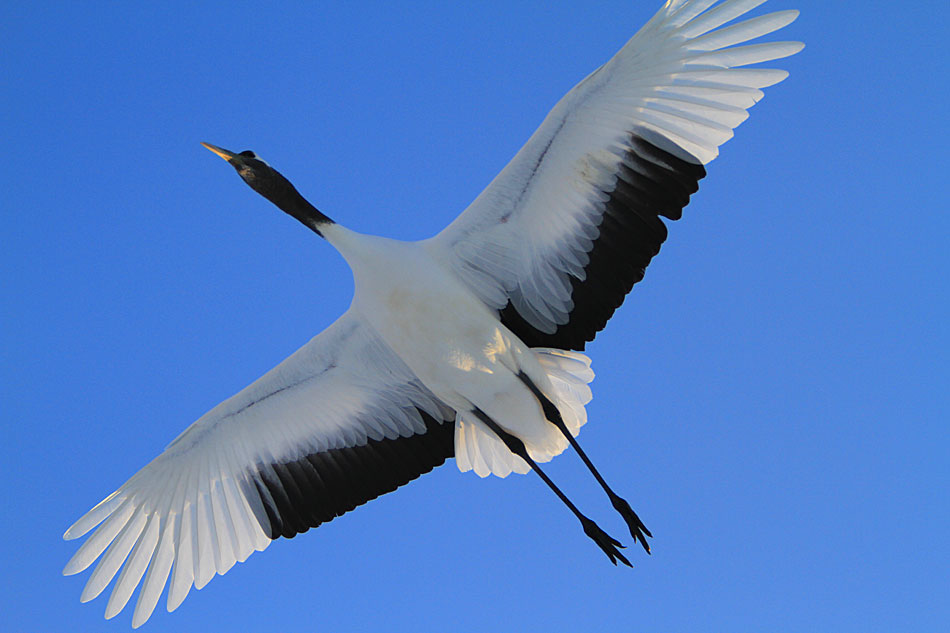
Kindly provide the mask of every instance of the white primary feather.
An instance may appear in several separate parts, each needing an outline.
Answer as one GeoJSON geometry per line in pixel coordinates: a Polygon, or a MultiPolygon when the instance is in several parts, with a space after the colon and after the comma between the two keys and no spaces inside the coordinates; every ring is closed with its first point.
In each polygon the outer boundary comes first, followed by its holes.
{"type": "Polygon", "coordinates": [[[262,508],[254,508],[240,487],[251,469],[260,462],[286,462],[305,454],[336,447],[362,445],[369,439],[404,437],[426,430],[417,412],[421,410],[438,419],[444,419],[446,408],[421,386],[404,364],[362,324],[360,316],[350,312],[258,381],[210,411],[177,438],[158,457],[68,529],[63,538],[76,539],[97,528],[62,570],[65,575],[78,573],[99,559],[80,598],[84,602],[96,597],[119,574],[105,613],[112,618],[126,605],[137,585],[145,578],[133,619],[135,627],[148,619],[173,568],[168,610],[178,608],[193,586],[199,589],[256,550],[263,550],[271,542],[257,517],[267,518],[262,508]]]}
{"type": "Polygon", "coordinates": [[[732,137],[732,130],[747,118],[746,110],[762,98],[761,89],[785,79],[785,70],[736,68],[798,53],[804,45],[793,41],[736,46],[783,28],[797,18],[798,11],[780,11],[715,30],[765,2],[761,0],[728,0],[715,6],[712,0],[690,2],[669,2],[609,61],[564,96],[516,156],[467,209],[432,241],[434,255],[455,268],[459,276],[491,307],[501,310],[508,301],[531,326],[548,335],[567,322],[574,305],[571,296],[563,291],[571,277],[584,280],[583,268],[602,219],[604,193],[614,185],[630,133],[637,133],[684,160],[706,164],[718,156],[718,147],[732,137]],[[486,265],[486,253],[504,253],[503,263],[486,265]]]}

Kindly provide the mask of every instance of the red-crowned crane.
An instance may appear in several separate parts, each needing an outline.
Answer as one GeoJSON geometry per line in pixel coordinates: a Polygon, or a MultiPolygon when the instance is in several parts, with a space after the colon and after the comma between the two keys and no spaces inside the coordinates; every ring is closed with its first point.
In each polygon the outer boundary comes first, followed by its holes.
{"type": "Polygon", "coordinates": [[[576,442],[590,398],[591,362],[580,352],[604,326],[668,236],[664,219],[677,220],[710,162],[767,88],[788,76],[784,70],[739,67],[791,56],[804,46],[798,42],[745,43],[791,24],[798,12],[781,10],[724,27],[766,0],[671,0],[613,57],[564,96],[514,158],[467,209],[437,236],[414,243],[358,234],[334,222],[308,202],[289,181],[250,150],[237,153],[204,144],[229,162],[253,189],[332,244],[352,267],[356,291],[350,308],[337,321],[264,376],[198,419],[157,457],[66,531],[65,539],[79,538],[98,526],[65,567],[64,574],[77,574],[99,559],[81,596],[83,602],[98,596],[118,573],[106,610],[107,619],[121,611],[141,582],[132,624],[136,628],[149,618],[168,582],[168,610],[174,610],[194,586],[199,588],[280,536],[293,537],[404,484],[454,456],[459,470],[502,476],[534,470],[579,520],[585,532],[613,562],[629,563],[614,539],[580,511],[538,467],[572,445],[644,549],[649,532],[627,502],[612,490],[576,442]]]}

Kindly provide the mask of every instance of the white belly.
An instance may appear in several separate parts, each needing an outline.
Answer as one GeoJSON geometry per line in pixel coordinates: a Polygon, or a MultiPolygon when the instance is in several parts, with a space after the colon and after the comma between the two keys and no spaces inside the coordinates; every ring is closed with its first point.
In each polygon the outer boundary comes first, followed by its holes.
{"type": "Polygon", "coordinates": [[[505,447],[493,432],[471,413],[477,407],[504,429],[522,440],[535,461],[547,461],[565,449],[568,443],[555,426],[544,418],[541,405],[518,375],[521,371],[558,407],[574,435],[587,419],[583,408],[590,398],[588,384],[593,376],[586,357],[568,352],[531,350],[501,323],[495,313],[452,273],[433,261],[420,243],[403,242],[356,234],[336,226],[325,229],[325,236],[341,251],[353,270],[356,287],[353,306],[433,394],[458,412],[456,427],[456,462],[460,469],[504,476],[513,471],[526,472],[529,467],[505,447]],[[541,356],[545,357],[546,366],[560,376],[555,380],[542,365],[541,356]]]}
{"type": "Polygon", "coordinates": [[[477,406],[505,428],[525,440],[550,431],[551,425],[544,420],[539,403],[517,376],[523,370],[543,391],[548,387],[546,375],[527,346],[502,325],[495,314],[453,275],[435,264],[418,244],[384,240],[384,248],[374,249],[374,260],[353,264],[356,287],[354,302],[367,320],[419,378],[435,395],[457,410],[468,411],[477,406]]]}

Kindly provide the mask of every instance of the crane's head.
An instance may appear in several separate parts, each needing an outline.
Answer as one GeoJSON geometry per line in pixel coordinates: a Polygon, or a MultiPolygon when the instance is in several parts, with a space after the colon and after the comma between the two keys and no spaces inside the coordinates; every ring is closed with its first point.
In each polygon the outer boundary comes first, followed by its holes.
{"type": "Polygon", "coordinates": [[[202,145],[231,164],[242,178],[250,187],[284,211],[296,218],[313,230],[322,235],[318,226],[333,222],[302,197],[293,185],[281,174],[260,158],[252,151],[248,150],[237,153],[203,142],[202,145]]]}
{"type": "Polygon", "coordinates": [[[278,172],[260,158],[252,151],[248,150],[237,153],[203,142],[202,145],[225,160],[234,167],[243,180],[253,189],[265,197],[273,201],[272,195],[278,190],[292,185],[278,172]]]}

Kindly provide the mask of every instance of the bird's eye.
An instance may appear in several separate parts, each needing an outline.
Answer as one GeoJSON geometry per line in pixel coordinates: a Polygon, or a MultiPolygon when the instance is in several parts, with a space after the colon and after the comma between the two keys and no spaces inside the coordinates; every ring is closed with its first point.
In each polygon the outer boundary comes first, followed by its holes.
{"type": "Polygon", "coordinates": [[[252,158],[257,158],[256,154],[252,151],[251,150],[247,150],[246,151],[242,151],[239,155],[243,157],[252,158]]]}

